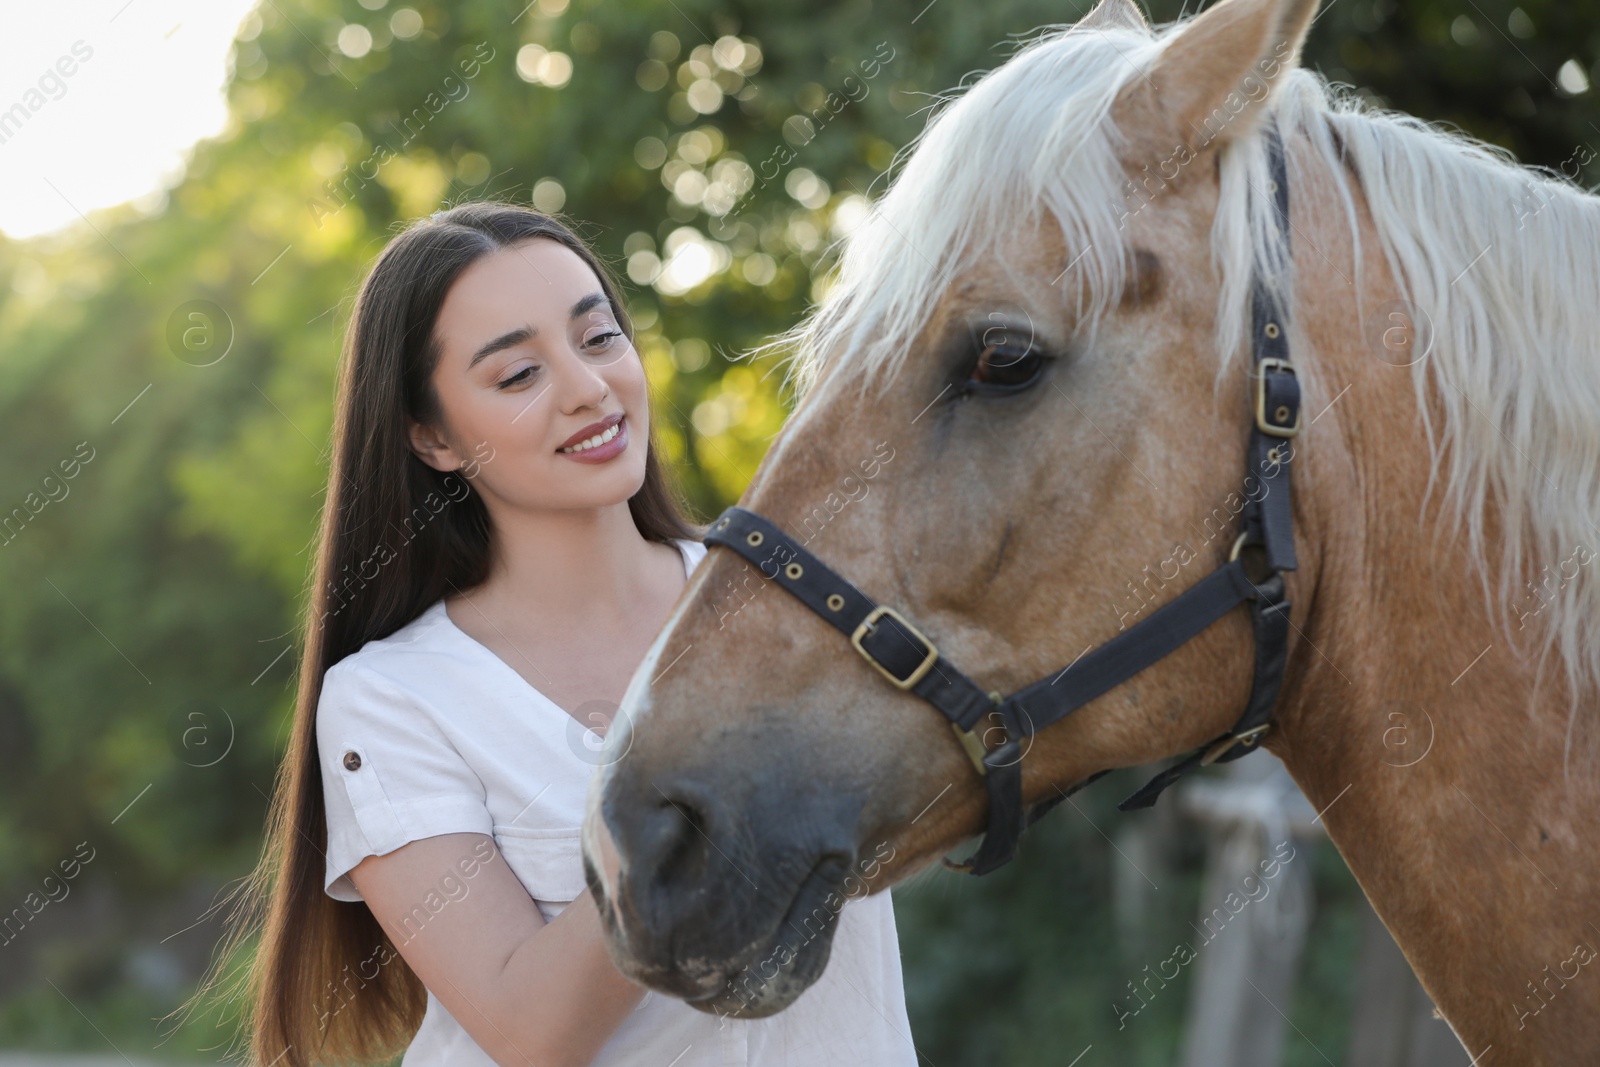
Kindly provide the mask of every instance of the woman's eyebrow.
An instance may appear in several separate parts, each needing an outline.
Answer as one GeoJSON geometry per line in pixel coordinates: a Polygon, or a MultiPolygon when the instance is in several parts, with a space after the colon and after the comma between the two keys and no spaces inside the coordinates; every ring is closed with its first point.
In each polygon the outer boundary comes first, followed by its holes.
{"type": "MultiPolygon", "coordinates": [[[[500,351],[523,343],[537,334],[537,329],[530,325],[524,325],[492,339],[479,348],[470,359],[469,371],[484,359],[500,351]]],[[[594,292],[583,297],[575,303],[569,312],[569,319],[575,319],[596,306],[607,303],[608,299],[603,292],[594,292]]]]}
{"type": "Polygon", "coordinates": [[[497,352],[520,344],[532,338],[536,332],[532,326],[523,326],[514,329],[486,343],[477,350],[471,358],[468,369],[470,370],[483,360],[497,352]]]}

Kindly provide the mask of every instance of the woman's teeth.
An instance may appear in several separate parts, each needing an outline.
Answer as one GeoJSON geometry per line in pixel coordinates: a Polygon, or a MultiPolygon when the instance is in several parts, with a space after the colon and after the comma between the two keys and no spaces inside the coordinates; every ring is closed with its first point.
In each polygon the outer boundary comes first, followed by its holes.
{"type": "Polygon", "coordinates": [[[620,431],[620,421],[601,433],[572,446],[557,450],[564,453],[572,453],[586,451],[600,446],[614,439],[620,431]]]}

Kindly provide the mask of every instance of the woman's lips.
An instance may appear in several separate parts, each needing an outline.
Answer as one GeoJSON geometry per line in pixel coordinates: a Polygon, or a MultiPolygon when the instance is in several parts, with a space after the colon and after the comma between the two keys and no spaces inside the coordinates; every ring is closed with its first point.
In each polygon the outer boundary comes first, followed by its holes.
{"type": "Polygon", "coordinates": [[[618,413],[580,432],[557,450],[558,455],[578,462],[592,464],[605,462],[623,453],[627,448],[629,441],[626,421],[622,414],[618,413]]]}
{"type": "Polygon", "coordinates": [[[611,414],[585,427],[564,441],[558,446],[557,451],[572,448],[605,431],[623,420],[624,413],[619,411],[611,414]]]}

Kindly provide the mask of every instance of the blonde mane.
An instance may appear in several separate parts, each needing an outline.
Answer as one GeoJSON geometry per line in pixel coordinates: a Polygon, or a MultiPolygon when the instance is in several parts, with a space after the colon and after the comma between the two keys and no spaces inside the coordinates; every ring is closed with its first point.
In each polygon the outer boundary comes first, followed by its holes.
{"type": "MultiPolygon", "coordinates": [[[[1600,299],[1600,200],[1554,173],[1522,167],[1498,148],[1405,114],[1376,110],[1313,71],[1294,69],[1277,82],[1269,108],[1286,140],[1304,140],[1338,191],[1356,246],[1357,292],[1363,263],[1351,186],[1358,182],[1403,300],[1419,311],[1432,345],[1411,370],[1431,449],[1429,492],[1440,484],[1492,605],[1498,602],[1510,644],[1525,613],[1548,653],[1559,652],[1575,702],[1600,676],[1600,573],[1600,432],[1600,299]],[[1491,507],[1504,524],[1498,582],[1491,588],[1484,556],[1491,507]],[[1429,417],[1430,393],[1443,417],[1429,417]]],[[[803,321],[754,352],[788,351],[790,378],[803,393],[826,372],[845,372],[887,388],[953,277],[978,260],[1010,270],[1007,243],[1047,225],[1059,227],[1071,260],[1062,298],[1073,300],[1088,343],[1101,317],[1118,302],[1126,261],[1121,216],[1131,209],[1109,114],[1113,99],[1186,27],[1179,21],[1149,34],[1114,28],[1047,27],[1000,66],[971,83],[940,96],[925,128],[895,159],[902,167],[861,225],[842,240],[832,284],[803,321]]],[[[1280,247],[1268,201],[1252,192],[1268,184],[1260,126],[1222,148],[1221,196],[1212,231],[1212,256],[1220,279],[1215,343],[1219,385],[1243,347],[1252,266],[1280,247]]],[[[1304,358],[1301,373],[1316,408],[1332,400],[1304,358]]],[[[1313,254],[1297,237],[1295,256],[1313,254]]]]}

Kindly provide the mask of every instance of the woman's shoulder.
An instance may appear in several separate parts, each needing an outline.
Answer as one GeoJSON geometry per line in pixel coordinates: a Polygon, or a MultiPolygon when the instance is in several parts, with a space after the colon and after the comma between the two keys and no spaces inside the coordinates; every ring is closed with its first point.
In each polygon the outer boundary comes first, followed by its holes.
{"type": "Polygon", "coordinates": [[[454,632],[445,609],[445,601],[441,597],[415,617],[386,636],[366,641],[358,650],[337,661],[330,669],[369,669],[381,673],[406,672],[421,659],[440,655],[459,654],[460,650],[453,645],[454,632]]]}
{"type": "Polygon", "coordinates": [[[458,685],[466,668],[458,648],[453,648],[442,599],[388,636],[367,641],[361,648],[332,664],[324,673],[319,711],[337,714],[347,707],[377,701],[420,708],[428,702],[422,696],[444,686],[458,685]]]}

